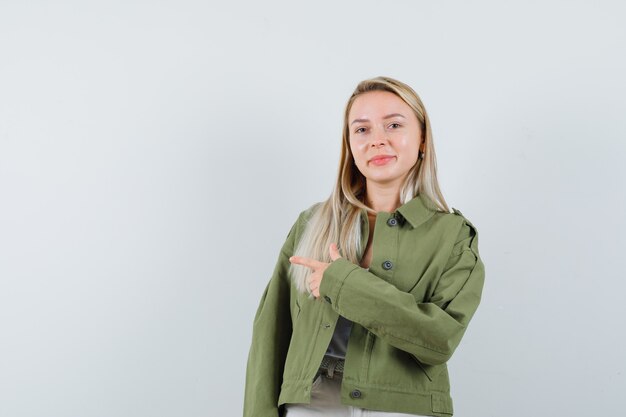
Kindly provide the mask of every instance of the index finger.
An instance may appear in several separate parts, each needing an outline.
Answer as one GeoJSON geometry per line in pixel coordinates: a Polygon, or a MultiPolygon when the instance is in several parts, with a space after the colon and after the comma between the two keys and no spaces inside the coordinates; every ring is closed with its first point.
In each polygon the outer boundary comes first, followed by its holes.
{"type": "Polygon", "coordinates": [[[318,268],[320,265],[322,263],[316,260],[304,257],[296,256],[292,256],[288,259],[291,263],[298,264],[314,269],[318,268]]]}

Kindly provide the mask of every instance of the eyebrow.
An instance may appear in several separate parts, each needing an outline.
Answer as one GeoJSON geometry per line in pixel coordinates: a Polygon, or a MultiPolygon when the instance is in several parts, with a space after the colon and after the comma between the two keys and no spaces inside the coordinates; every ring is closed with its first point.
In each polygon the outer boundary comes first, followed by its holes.
{"type": "MultiPolygon", "coordinates": [[[[383,121],[384,120],[395,117],[400,117],[405,118],[402,114],[396,113],[392,113],[394,114],[390,114],[383,117],[383,121]]],[[[356,119],[351,122],[351,125],[355,123],[363,122],[367,122],[370,120],[368,119],[356,119]]]]}

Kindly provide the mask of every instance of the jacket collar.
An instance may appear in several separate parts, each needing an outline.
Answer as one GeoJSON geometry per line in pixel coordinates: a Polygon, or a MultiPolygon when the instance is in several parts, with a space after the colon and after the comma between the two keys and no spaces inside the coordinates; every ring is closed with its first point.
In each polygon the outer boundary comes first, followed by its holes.
{"type": "MultiPolygon", "coordinates": [[[[426,195],[418,194],[409,201],[397,208],[394,216],[402,223],[406,220],[414,229],[432,217],[438,209],[426,195]]],[[[367,213],[363,208],[362,213],[364,221],[367,221],[367,213]]]]}
{"type": "Polygon", "coordinates": [[[406,203],[397,208],[396,212],[410,223],[414,229],[432,217],[437,210],[436,206],[434,204],[426,195],[419,194],[406,203]]]}

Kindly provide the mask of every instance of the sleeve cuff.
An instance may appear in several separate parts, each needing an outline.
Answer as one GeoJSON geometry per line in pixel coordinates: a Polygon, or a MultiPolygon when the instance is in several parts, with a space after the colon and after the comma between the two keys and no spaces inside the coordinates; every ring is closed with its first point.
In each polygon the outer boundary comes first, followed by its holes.
{"type": "Polygon", "coordinates": [[[330,263],[330,264],[324,272],[319,289],[320,297],[322,297],[335,308],[337,304],[340,290],[347,277],[354,271],[360,267],[357,265],[344,258],[339,258],[330,263]]]}

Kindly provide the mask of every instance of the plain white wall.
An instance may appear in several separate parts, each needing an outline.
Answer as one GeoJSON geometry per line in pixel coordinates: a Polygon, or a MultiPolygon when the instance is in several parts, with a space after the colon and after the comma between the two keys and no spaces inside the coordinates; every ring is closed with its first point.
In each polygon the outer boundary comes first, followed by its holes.
{"type": "Polygon", "coordinates": [[[478,228],[487,275],[483,303],[450,365],[456,416],[619,415],[626,386],[624,320],[625,193],[626,113],[625,5],[619,1],[418,1],[264,2],[150,1],[51,2],[6,0],[0,3],[0,417],[241,416],[245,367],[255,310],[288,230],[300,211],[330,194],[337,171],[342,108],[358,80],[384,74],[407,82],[422,96],[432,121],[441,183],[448,204],[461,210],[478,228]]]}

